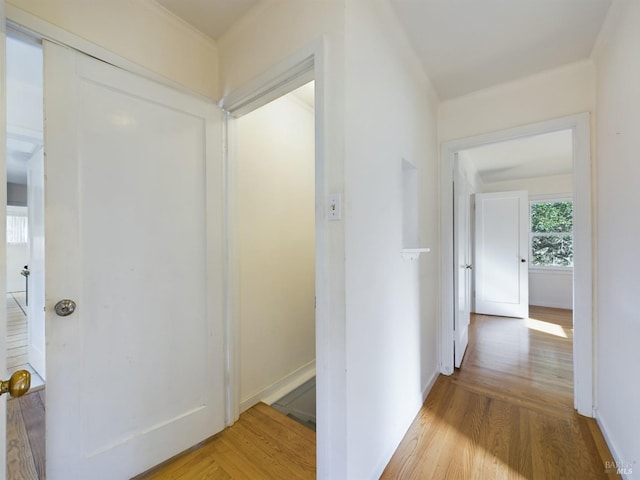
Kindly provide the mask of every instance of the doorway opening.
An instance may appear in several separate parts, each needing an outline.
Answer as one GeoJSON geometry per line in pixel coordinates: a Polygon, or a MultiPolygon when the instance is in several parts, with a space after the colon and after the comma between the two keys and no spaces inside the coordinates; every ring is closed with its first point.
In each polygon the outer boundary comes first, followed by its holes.
{"type": "Polygon", "coordinates": [[[43,105],[43,55],[40,43],[9,31],[6,42],[7,140],[7,209],[6,213],[7,239],[6,251],[7,283],[7,377],[19,370],[27,370],[31,375],[31,388],[24,397],[7,399],[7,478],[44,478],[45,455],[44,450],[45,427],[44,389],[46,380],[44,302],[44,200],[43,105]]]}
{"type": "Polygon", "coordinates": [[[497,382],[493,374],[500,371],[500,384],[506,391],[522,393],[523,401],[535,398],[544,403],[573,408],[573,371],[571,357],[573,334],[573,130],[561,130],[458,151],[454,168],[454,222],[456,295],[454,352],[456,367],[461,368],[455,376],[466,383],[497,382]],[[458,334],[462,329],[466,339],[458,334]]]}
{"type": "MultiPolygon", "coordinates": [[[[564,145],[570,147],[569,162],[571,166],[570,174],[566,171],[549,171],[557,175],[552,182],[548,179],[537,182],[530,180],[499,178],[513,173],[516,169],[514,165],[490,166],[487,170],[487,176],[495,179],[494,191],[521,190],[525,182],[537,188],[537,195],[526,196],[526,205],[516,202],[511,203],[524,208],[525,223],[530,224],[531,206],[539,202],[553,204],[561,203],[569,198],[572,202],[572,245],[573,276],[566,265],[534,265],[529,272],[529,260],[536,262],[541,259],[540,252],[530,251],[529,246],[541,244],[532,239],[540,232],[526,230],[526,246],[513,260],[525,266],[526,281],[535,275],[548,276],[553,269],[558,280],[569,285],[546,293],[549,305],[553,307],[572,307],[574,332],[573,353],[573,405],[582,415],[593,416],[592,381],[592,312],[591,277],[592,273],[591,240],[591,200],[589,114],[580,114],[498,132],[445,143],[442,149],[441,205],[442,211],[442,264],[452,266],[441,271],[443,279],[441,341],[441,371],[445,374],[453,374],[455,345],[457,333],[454,324],[457,319],[458,266],[454,233],[454,178],[457,172],[455,164],[464,161],[465,152],[485,147],[495,161],[495,152],[491,152],[499,143],[518,140],[531,141],[537,138],[565,136],[564,145]],[[557,304],[558,298],[549,300],[550,293],[557,294],[564,290],[564,304],[557,304]]],[[[544,232],[565,238],[567,232],[544,232]]],[[[543,295],[537,278],[538,283],[536,295],[543,295]]],[[[550,162],[557,167],[560,162],[556,160],[550,162]]],[[[546,322],[539,322],[535,324],[539,327],[546,322]]],[[[526,298],[528,307],[529,295],[527,291],[526,298]]],[[[476,264],[479,258],[472,258],[476,264]]],[[[474,224],[472,230],[479,229],[474,224]]]]}
{"type": "Polygon", "coordinates": [[[230,191],[232,316],[237,338],[239,414],[262,401],[315,431],[316,421],[315,350],[316,339],[315,296],[316,235],[315,114],[315,88],[312,80],[267,103],[242,114],[230,121],[230,143],[232,151],[230,162],[230,191]]]}
{"type": "MultiPolygon", "coordinates": [[[[570,129],[463,150],[459,152],[456,167],[460,176],[466,180],[465,205],[470,205],[474,214],[469,216],[466,242],[472,255],[468,264],[486,267],[482,276],[478,268],[472,270],[472,291],[485,293],[482,299],[472,296],[472,310],[494,315],[521,316],[513,306],[521,300],[527,304],[554,308],[573,309],[573,134],[570,129]],[[520,263],[507,260],[497,268],[499,258],[509,247],[505,238],[511,234],[521,242],[514,254],[519,257],[520,263]],[[494,298],[488,285],[477,285],[480,276],[486,284],[502,285],[502,295],[509,284],[513,284],[515,293],[512,299],[494,298]],[[517,191],[525,192],[522,203],[522,218],[517,218],[515,207],[509,210],[509,203],[517,191]],[[505,213],[514,213],[513,228],[509,225],[505,213]],[[524,282],[518,282],[519,266],[525,274],[524,282]],[[495,245],[482,245],[487,242],[500,243],[501,250],[495,245]],[[495,231],[504,229],[504,235],[498,235],[495,231]],[[484,232],[482,239],[477,232],[484,232]]],[[[458,194],[458,184],[453,188],[458,194]]]]}

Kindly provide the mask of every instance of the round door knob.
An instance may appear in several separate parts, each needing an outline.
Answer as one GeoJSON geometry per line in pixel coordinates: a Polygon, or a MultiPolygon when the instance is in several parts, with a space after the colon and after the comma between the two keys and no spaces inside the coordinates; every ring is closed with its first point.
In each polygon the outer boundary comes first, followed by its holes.
{"type": "Polygon", "coordinates": [[[73,300],[67,299],[63,299],[56,303],[54,308],[57,315],[62,316],[66,316],[70,315],[74,312],[76,308],[76,304],[73,300]]]}
{"type": "Polygon", "coordinates": [[[0,395],[7,393],[9,393],[11,397],[19,397],[25,394],[29,390],[31,381],[31,373],[25,370],[18,370],[12,374],[9,380],[0,381],[0,395]]]}

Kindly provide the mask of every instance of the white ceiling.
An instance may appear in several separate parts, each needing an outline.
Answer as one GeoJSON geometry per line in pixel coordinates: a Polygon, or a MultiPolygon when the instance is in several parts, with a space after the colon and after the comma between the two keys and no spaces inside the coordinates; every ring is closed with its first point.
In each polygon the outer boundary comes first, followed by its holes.
{"type": "MultiPolygon", "coordinates": [[[[448,99],[583,59],[589,56],[608,10],[613,0],[390,0],[441,99],[448,99]]],[[[218,39],[231,25],[252,8],[268,0],[155,0],[160,4],[213,39],[218,39]]]]}
{"type": "Polygon", "coordinates": [[[442,99],[454,98],[471,92],[530,75],[589,57],[612,0],[390,0],[394,7],[435,88],[442,99]]]}
{"type": "Polygon", "coordinates": [[[565,174],[572,174],[572,161],[573,139],[571,130],[551,133],[523,138],[470,149],[460,152],[461,159],[472,162],[484,184],[488,183],[565,174]]]}

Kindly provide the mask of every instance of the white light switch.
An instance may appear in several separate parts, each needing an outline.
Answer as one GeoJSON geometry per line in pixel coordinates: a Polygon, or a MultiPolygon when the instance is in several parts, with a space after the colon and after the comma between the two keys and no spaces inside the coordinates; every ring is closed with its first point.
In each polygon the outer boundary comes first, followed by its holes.
{"type": "Polygon", "coordinates": [[[339,194],[332,194],[328,196],[327,209],[327,216],[328,220],[333,221],[341,220],[342,216],[341,195],[339,194]]]}

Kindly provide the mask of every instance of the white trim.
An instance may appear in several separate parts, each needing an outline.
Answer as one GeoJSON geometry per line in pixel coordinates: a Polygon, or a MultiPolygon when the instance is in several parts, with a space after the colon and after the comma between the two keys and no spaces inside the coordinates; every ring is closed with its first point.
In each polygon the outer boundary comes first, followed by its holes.
{"type": "Polygon", "coordinates": [[[546,267],[535,266],[528,269],[529,273],[538,274],[543,274],[558,275],[569,276],[573,275],[573,267],[552,266],[546,267]]]}
{"type": "Polygon", "coordinates": [[[309,380],[315,377],[316,373],[315,359],[276,382],[266,387],[259,392],[253,395],[248,399],[241,402],[241,412],[261,401],[268,405],[272,404],[287,394],[291,392],[309,380]]]}
{"type": "Polygon", "coordinates": [[[422,400],[423,404],[425,402],[428,395],[431,391],[440,374],[439,370],[435,370],[423,389],[422,392],[422,400]]]}
{"type": "Polygon", "coordinates": [[[226,94],[217,104],[234,117],[239,117],[256,109],[314,80],[314,59],[318,44],[308,48],[303,49],[235,91],[226,94]]]}
{"type": "Polygon", "coordinates": [[[456,152],[474,147],[551,132],[570,129],[574,131],[573,160],[574,245],[574,404],[578,412],[589,417],[593,417],[594,397],[593,392],[594,372],[593,363],[594,351],[593,336],[592,279],[593,264],[592,255],[591,170],[589,112],[574,115],[505,130],[447,142],[441,145],[440,173],[441,243],[441,320],[439,324],[439,360],[441,373],[448,375],[453,374],[453,338],[453,306],[454,302],[453,287],[453,167],[456,152]]]}
{"type": "MultiPolygon", "coordinates": [[[[605,422],[600,415],[598,410],[594,409],[594,415],[595,419],[602,433],[606,443],[614,459],[614,461],[618,463],[618,465],[624,465],[633,461],[622,458],[616,445],[613,441],[605,422]]],[[[621,477],[626,480],[633,480],[633,473],[629,474],[621,473],[621,477]]],[[[640,465],[634,462],[636,468],[640,468],[640,465]]]]}
{"type": "Polygon", "coordinates": [[[555,194],[539,194],[529,195],[529,202],[532,203],[559,202],[571,200],[573,199],[572,193],[557,193],[555,194]]]}
{"type": "Polygon", "coordinates": [[[330,454],[335,448],[331,433],[339,430],[340,419],[328,414],[335,402],[331,402],[332,385],[341,380],[330,372],[331,352],[334,345],[329,327],[329,258],[324,200],[327,193],[324,170],[325,160],[325,112],[324,108],[325,88],[325,38],[301,50],[239,89],[226,95],[217,104],[227,112],[228,149],[226,153],[227,185],[227,212],[230,238],[228,245],[230,272],[228,297],[231,301],[227,319],[227,329],[229,333],[227,357],[231,404],[229,410],[228,425],[236,420],[241,408],[239,389],[240,381],[239,359],[240,343],[236,319],[238,310],[237,292],[239,287],[238,278],[238,254],[234,247],[233,235],[235,231],[234,218],[237,207],[234,203],[236,179],[233,157],[234,143],[234,119],[310,81],[315,80],[315,203],[316,207],[315,232],[316,263],[315,268],[316,302],[316,364],[317,446],[317,478],[327,477],[326,473],[332,470],[330,454]]]}

